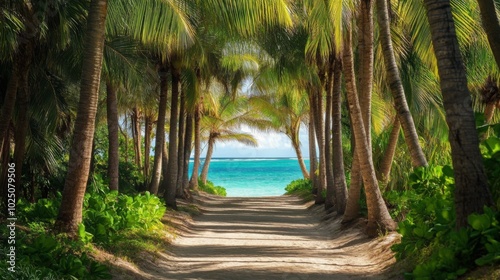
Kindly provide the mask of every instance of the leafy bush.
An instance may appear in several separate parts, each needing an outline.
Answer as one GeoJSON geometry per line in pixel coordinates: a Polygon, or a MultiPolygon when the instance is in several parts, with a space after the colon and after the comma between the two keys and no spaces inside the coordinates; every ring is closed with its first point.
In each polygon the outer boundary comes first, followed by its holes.
{"type": "Polygon", "coordinates": [[[207,180],[207,181],[205,185],[200,179],[198,182],[198,186],[199,190],[207,193],[225,197],[227,194],[226,189],[223,187],[219,186],[215,186],[213,182],[207,180]]]}
{"type": "Polygon", "coordinates": [[[308,179],[297,179],[288,184],[285,188],[286,192],[286,194],[292,195],[296,195],[306,200],[312,200],[314,197],[312,193],[312,182],[308,179]]]}
{"type": "MultiPolygon", "coordinates": [[[[147,192],[134,196],[119,194],[115,191],[104,193],[86,194],[84,199],[83,222],[85,231],[93,235],[93,241],[102,244],[109,244],[119,237],[119,231],[126,229],[142,228],[146,230],[161,224],[160,222],[165,212],[166,208],[158,197],[147,192]]],[[[82,238],[88,235],[82,233],[82,238]]]]}

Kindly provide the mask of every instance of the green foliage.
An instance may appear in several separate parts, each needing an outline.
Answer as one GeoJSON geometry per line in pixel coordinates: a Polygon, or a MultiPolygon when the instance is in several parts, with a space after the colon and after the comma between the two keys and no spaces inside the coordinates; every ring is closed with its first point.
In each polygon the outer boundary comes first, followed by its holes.
{"type": "Polygon", "coordinates": [[[401,193],[389,192],[386,197],[390,204],[395,205],[390,212],[401,219],[398,231],[402,236],[401,243],[395,244],[392,248],[398,260],[405,260],[412,265],[412,272],[404,274],[407,279],[455,279],[463,274],[475,264],[480,266],[494,263],[500,259],[500,235],[499,214],[489,208],[485,208],[483,214],[473,214],[468,217],[470,227],[458,230],[455,229],[455,215],[453,199],[454,182],[453,177],[453,170],[448,166],[432,166],[425,168],[417,168],[409,177],[410,190],[401,193]]]}
{"type": "Polygon", "coordinates": [[[198,186],[199,190],[207,193],[225,197],[227,194],[226,189],[223,187],[219,186],[215,186],[213,182],[207,180],[207,182],[205,185],[200,179],[198,182],[198,186]]]}
{"type": "Polygon", "coordinates": [[[119,194],[115,191],[104,193],[86,194],[84,200],[83,221],[85,231],[93,235],[93,241],[102,244],[111,244],[115,239],[119,237],[119,232],[126,229],[142,228],[146,230],[161,225],[160,221],[165,212],[166,208],[157,196],[152,195],[148,192],[134,196],[119,194]]]}
{"type": "Polygon", "coordinates": [[[497,207],[499,210],[500,204],[500,147],[500,138],[493,136],[487,139],[481,143],[480,147],[483,155],[483,159],[486,172],[488,177],[490,189],[497,207]]]}
{"type": "Polygon", "coordinates": [[[312,192],[312,182],[308,179],[297,179],[288,184],[285,188],[286,192],[286,194],[292,195],[296,195],[304,199],[309,200],[313,199],[314,198],[312,192]]]}

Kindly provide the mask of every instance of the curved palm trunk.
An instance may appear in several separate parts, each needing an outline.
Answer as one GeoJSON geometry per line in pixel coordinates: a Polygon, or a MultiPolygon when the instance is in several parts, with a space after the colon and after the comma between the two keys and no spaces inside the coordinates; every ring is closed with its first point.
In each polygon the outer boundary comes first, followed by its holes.
{"type": "Polygon", "coordinates": [[[293,129],[295,130],[292,133],[291,142],[297,156],[297,158],[302,174],[305,179],[309,179],[309,174],[306,167],[300,146],[299,138],[299,134],[298,130],[293,129]]]}
{"type": "Polygon", "coordinates": [[[177,136],[178,138],[179,102],[180,70],[173,66],[171,67],[172,82],[171,111],[170,120],[169,143],[168,163],[167,167],[168,173],[164,179],[165,185],[165,192],[164,196],[167,206],[177,210],[176,198],[177,180],[179,175],[178,172],[178,143],[177,136]]]}
{"type": "Polygon", "coordinates": [[[325,209],[328,210],[334,208],[335,202],[335,190],[333,174],[331,144],[331,128],[332,106],[332,98],[334,86],[333,84],[334,74],[334,60],[331,60],[328,71],[326,90],[326,96],[325,123],[324,127],[325,131],[324,133],[325,141],[325,156],[326,178],[326,188],[325,209]]]}
{"type": "Polygon", "coordinates": [[[215,141],[215,137],[212,136],[212,132],[209,138],[207,151],[201,174],[201,181],[206,185],[209,168],[210,163],[213,152],[215,141]]]}
{"type": "Polygon", "coordinates": [[[115,89],[111,82],[107,81],[106,85],[107,97],[106,101],[107,107],[107,116],[108,138],[109,145],[108,148],[108,168],[109,190],[119,190],[119,142],[118,115],[117,94],[115,89]]]}
{"type": "Polygon", "coordinates": [[[107,12],[107,0],[92,0],[90,4],[83,60],[80,96],[69,160],[68,170],[62,195],[62,199],[58,217],[56,223],[56,227],[63,231],[67,232],[71,235],[75,235],[78,229],[78,225],[82,220],[82,213],[83,199],[85,192],[88,179],[95,125],[95,120],[97,109],[99,86],[101,75],[103,52],[105,33],[105,23],[107,12]]]}
{"type": "Polygon", "coordinates": [[[332,96],[332,137],[333,169],[334,189],[335,187],[336,209],[338,214],[343,214],[345,211],[347,200],[347,188],[345,174],[343,153],[342,144],[341,104],[342,100],[341,91],[341,85],[342,63],[340,59],[336,59],[334,66],[333,85],[334,86],[332,96]]]}
{"type": "Polygon", "coordinates": [[[167,106],[167,101],[168,83],[167,72],[165,68],[161,68],[159,71],[160,81],[161,82],[160,87],[158,117],[156,129],[155,149],[151,183],[150,184],[149,189],[152,194],[158,194],[159,187],[161,176],[162,164],[166,165],[166,162],[162,162],[163,152],[163,148],[165,144],[165,125],[167,106]]]}
{"type": "Polygon", "coordinates": [[[380,36],[386,71],[390,89],[394,99],[396,112],[399,118],[404,134],[406,144],[407,143],[411,156],[412,164],[414,167],[427,166],[427,161],[418,140],[418,137],[412,116],[409,110],[395,57],[391,39],[389,12],[386,0],[376,0],[377,8],[377,18],[380,31],[380,36]]]}
{"type": "Polygon", "coordinates": [[[399,137],[399,134],[401,126],[398,117],[396,116],[387,146],[386,151],[380,165],[379,180],[386,184],[389,180],[390,174],[394,157],[396,150],[399,137]]]}
{"type": "Polygon", "coordinates": [[[352,49],[351,41],[352,39],[352,32],[348,26],[347,31],[348,33],[346,42],[344,46],[343,64],[347,89],[347,97],[352,118],[352,124],[355,136],[356,150],[360,165],[360,169],[365,189],[368,211],[367,235],[371,236],[375,236],[379,231],[394,230],[396,226],[389,213],[380,192],[371,155],[367,141],[361,110],[356,92],[357,92],[354,71],[352,49]]]}
{"type": "Polygon", "coordinates": [[[495,4],[493,0],[478,0],[480,11],[482,23],[487,36],[490,47],[492,51],[498,68],[500,69],[500,26],[499,21],[497,16],[495,4]]]}
{"type": "Polygon", "coordinates": [[[482,212],[485,205],[493,206],[493,200],[487,184],[487,180],[479,148],[479,141],[477,132],[475,128],[475,122],[470,94],[467,85],[467,79],[456,36],[454,23],[449,0],[424,0],[430,27],[434,51],[437,59],[440,82],[447,123],[449,128],[449,140],[451,145],[452,159],[454,169],[455,185],[455,201],[457,228],[468,226],[467,218],[471,213],[482,212]]]}
{"type": "Polygon", "coordinates": [[[200,163],[201,151],[201,100],[196,106],[194,120],[194,157],[193,168],[189,186],[190,189],[196,191],[198,188],[198,176],[200,163]]]}

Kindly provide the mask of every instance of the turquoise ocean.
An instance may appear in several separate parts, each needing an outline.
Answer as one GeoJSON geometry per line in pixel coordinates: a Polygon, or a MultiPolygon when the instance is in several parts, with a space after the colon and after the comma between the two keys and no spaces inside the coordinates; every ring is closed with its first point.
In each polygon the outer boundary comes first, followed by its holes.
{"type": "MultiPolygon", "coordinates": [[[[303,178],[297,159],[293,158],[215,158],[211,160],[208,176],[208,180],[227,189],[227,196],[234,197],[245,197],[276,196],[283,195],[287,184],[296,179],[303,178]]],[[[306,167],[309,168],[309,160],[305,159],[306,167]]],[[[193,163],[191,160],[189,168],[191,173],[193,163]]]]}

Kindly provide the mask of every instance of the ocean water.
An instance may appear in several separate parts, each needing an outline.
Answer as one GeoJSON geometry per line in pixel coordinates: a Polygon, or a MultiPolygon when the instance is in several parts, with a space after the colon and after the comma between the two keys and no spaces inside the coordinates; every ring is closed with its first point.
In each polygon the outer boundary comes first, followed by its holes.
{"type": "MultiPolygon", "coordinates": [[[[234,197],[245,197],[276,196],[283,195],[287,184],[296,179],[303,178],[297,159],[289,158],[216,158],[211,160],[208,179],[214,183],[227,189],[227,196],[234,197]]],[[[306,166],[309,169],[309,160],[305,160],[306,166]]],[[[192,171],[192,160],[190,163],[190,172],[192,171]]]]}

